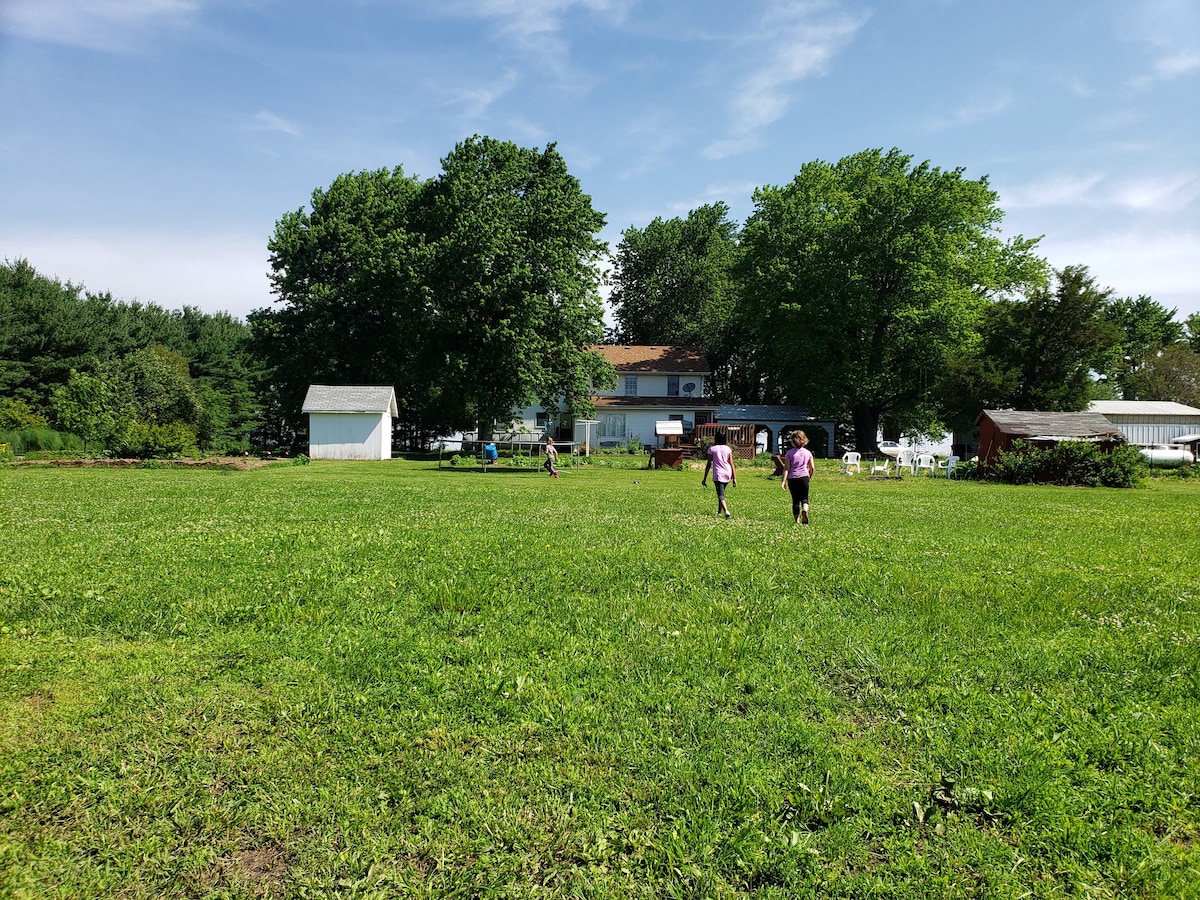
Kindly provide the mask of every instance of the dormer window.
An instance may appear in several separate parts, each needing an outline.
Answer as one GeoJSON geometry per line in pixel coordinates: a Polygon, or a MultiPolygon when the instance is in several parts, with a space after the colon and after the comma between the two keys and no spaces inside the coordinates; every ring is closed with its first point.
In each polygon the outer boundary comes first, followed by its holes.
{"type": "Polygon", "coordinates": [[[637,375],[626,375],[624,378],[624,396],[637,396],[637,375]]]}

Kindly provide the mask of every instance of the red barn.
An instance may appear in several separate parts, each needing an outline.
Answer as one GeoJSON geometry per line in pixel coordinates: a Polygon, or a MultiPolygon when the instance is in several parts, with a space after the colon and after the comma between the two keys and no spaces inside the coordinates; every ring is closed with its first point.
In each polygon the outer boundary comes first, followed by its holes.
{"type": "Polygon", "coordinates": [[[1084,441],[1100,444],[1102,450],[1108,450],[1126,440],[1120,430],[1099,413],[1089,412],[1048,412],[1009,410],[984,410],[975,421],[979,431],[979,459],[981,467],[988,468],[1000,452],[1011,450],[1014,440],[1021,440],[1035,447],[1045,447],[1064,441],[1084,441]]]}

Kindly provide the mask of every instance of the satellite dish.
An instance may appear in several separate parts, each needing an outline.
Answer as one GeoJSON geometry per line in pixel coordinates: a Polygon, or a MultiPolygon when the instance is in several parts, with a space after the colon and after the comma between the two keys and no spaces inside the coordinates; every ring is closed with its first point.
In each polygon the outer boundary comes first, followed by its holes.
{"type": "Polygon", "coordinates": [[[683,388],[685,395],[690,397],[696,388],[696,384],[693,382],[689,382],[684,385],[683,388]]]}

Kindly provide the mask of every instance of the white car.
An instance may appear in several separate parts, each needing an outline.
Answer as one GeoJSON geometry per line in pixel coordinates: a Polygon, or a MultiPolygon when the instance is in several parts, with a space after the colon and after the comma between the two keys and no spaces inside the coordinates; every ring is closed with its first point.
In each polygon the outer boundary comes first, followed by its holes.
{"type": "Polygon", "coordinates": [[[1192,464],[1195,460],[1193,453],[1184,446],[1169,444],[1158,444],[1139,447],[1140,452],[1146,457],[1152,467],[1171,468],[1192,464]]]}
{"type": "Polygon", "coordinates": [[[901,447],[897,442],[891,441],[883,441],[878,444],[878,448],[881,453],[892,458],[896,458],[899,454],[901,447]]]}

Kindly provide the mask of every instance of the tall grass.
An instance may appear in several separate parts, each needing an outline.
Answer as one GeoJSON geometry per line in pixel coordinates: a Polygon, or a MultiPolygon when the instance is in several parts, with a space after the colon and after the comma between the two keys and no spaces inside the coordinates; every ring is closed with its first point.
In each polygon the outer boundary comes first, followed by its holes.
{"type": "Polygon", "coordinates": [[[1200,484],[1164,480],[1133,491],[998,486],[927,479],[875,483],[821,469],[813,487],[813,526],[794,526],[779,482],[747,469],[729,494],[734,519],[722,520],[695,472],[573,469],[556,482],[535,471],[465,471],[401,461],[270,467],[256,472],[0,469],[6,525],[0,553],[0,896],[58,896],[1183,897],[1200,893],[1200,668],[1197,560],[1200,484]]]}

